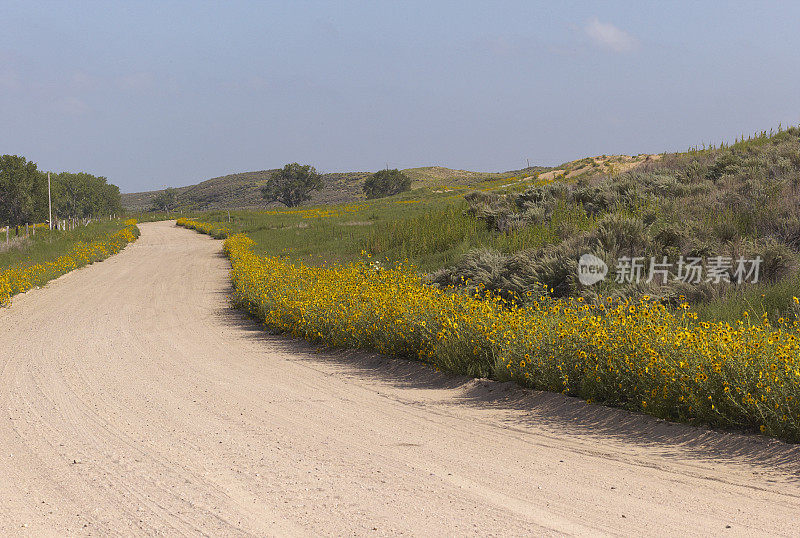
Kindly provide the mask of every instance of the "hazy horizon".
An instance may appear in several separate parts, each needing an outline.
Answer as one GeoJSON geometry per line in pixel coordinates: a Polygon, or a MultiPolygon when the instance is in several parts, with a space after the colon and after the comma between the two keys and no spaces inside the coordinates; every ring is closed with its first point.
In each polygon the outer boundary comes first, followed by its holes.
{"type": "Polygon", "coordinates": [[[191,184],[232,173],[276,168],[293,161],[308,163],[326,173],[437,165],[479,171],[506,171],[530,165],[554,165],[588,155],[674,152],[800,121],[800,73],[795,69],[800,42],[796,29],[799,4],[610,2],[605,4],[505,2],[315,2],[135,3],[109,2],[55,3],[5,2],[1,11],[6,27],[0,38],[0,153],[22,154],[46,170],[84,171],[107,177],[127,193],[191,184]]]}

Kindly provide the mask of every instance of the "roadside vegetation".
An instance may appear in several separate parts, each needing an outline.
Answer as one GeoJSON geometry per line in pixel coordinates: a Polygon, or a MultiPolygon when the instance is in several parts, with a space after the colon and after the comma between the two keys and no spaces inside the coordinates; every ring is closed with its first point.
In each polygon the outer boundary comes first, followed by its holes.
{"type": "Polygon", "coordinates": [[[36,234],[15,242],[11,247],[0,250],[0,306],[10,306],[12,296],[43,285],[49,281],[75,269],[104,259],[119,252],[129,243],[135,241],[139,234],[135,219],[123,222],[119,220],[113,221],[93,222],[85,226],[78,226],[68,231],[52,230],[45,224],[36,225],[36,234]]]}
{"type": "MultiPolygon", "coordinates": [[[[254,241],[241,233],[227,238],[224,249],[231,259],[235,301],[268,327],[331,346],[351,347],[419,359],[451,371],[518,382],[526,386],[558,392],[675,420],[758,431],[793,441],[800,441],[800,323],[796,315],[774,327],[768,320],[745,318],[734,324],[701,322],[685,302],[674,312],[653,298],[629,299],[605,298],[589,305],[581,298],[554,298],[543,288],[526,303],[508,300],[486,289],[477,295],[427,286],[414,266],[402,264],[387,267],[370,259],[343,265],[312,267],[286,258],[254,254],[254,241]]],[[[222,237],[231,232],[222,226],[183,219],[177,224],[222,237]]]]}
{"type": "Polygon", "coordinates": [[[232,262],[236,301],[272,328],[333,346],[354,347],[421,359],[452,371],[507,380],[672,419],[756,431],[800,442],[800,349],[800,275],[800,129],[794,128],[756,135],[731,144],[679,153],[622,158],[606,157],[581,160],[525,177],[504,176],[469,187],[455,185],[418,189],[355,204],[252,212],[210,212],[178,223],[224,239],[232,262]],[[671,267],[650,280],[614,279],[613,272],[620,259],[641,258],[641,275],[646,278],[655,260],[671,267]],[[577,260],[589,253],[609,266],[609,278],[590,286],[579,281],[577,260]],[[674,272],[682,260],[699,259],[703,278],[684,281],[674,272]],[[734,261],[760,259],[758,278],[743,282],[734,261]],[[728,260],[728,266],[712,268],[713,260],[728,260]]]}
{"type": "MultiPolygon", "coordinates": [[[[506,176],[485,181],[473,186],[443,185],[436,188],[425,187],[382,198],[341,205],[267,209],[260,211],[232,211],[185,212],[185,216],[208,222],[221,223],[233,231],[245,233],[256,241],[255,250],[260,253],[289,256],[312,265],[359,260],[364,251],[389,263],[408,259],[426,273],[456,262],[472,248],[485,246],[507,251],[540,244],[541,238],[534,234],[522,233],[512,235],[492,233],[478,220],[468,214],[464,195],[476,187],[482,190],[518,190],[535,183],[534,176],[520,177],[506,176]]],[[[158,218],[170,217],[159,214],[158,218]]]]}

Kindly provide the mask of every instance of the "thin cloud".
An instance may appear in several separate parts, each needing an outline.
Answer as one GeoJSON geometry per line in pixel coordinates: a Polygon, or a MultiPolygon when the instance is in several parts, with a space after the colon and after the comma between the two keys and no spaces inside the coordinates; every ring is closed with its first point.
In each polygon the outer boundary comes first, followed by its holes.
{"type": "Polygon", "coordinates": [[[602,22],[595,17],[590,20],[585,28],[586,33],[599,47],[619,53],[631,51],[636,47],[637,41],[634,37],[610,23],[606,23],[602,22]]]}
{"type": "Polygon", "coordinates": [[[78,97],[73,96],[61,97],[54,102],[54,107],[56,111],[64,115],[71,116],[82,116],[90,112],[91,109],[87,103],[78,97]]]}
{"type": "Polygon", "coordinates": [[[135,73],[130,73],[120,77],[116,80],[117,84],[121,89],[134,92],[145,92],[154,88],[155,84],[155,79],[152,73],[148,72],[137,72],[135,73]]]}
{"type": "Polygon", "coordinates": [[[97,90],[101,89],[102,85],[101,81],[97,78],[83,71],[74,71],[69,78],[69,86],[75,90],[80,91],[84,91],[97,90]]]}

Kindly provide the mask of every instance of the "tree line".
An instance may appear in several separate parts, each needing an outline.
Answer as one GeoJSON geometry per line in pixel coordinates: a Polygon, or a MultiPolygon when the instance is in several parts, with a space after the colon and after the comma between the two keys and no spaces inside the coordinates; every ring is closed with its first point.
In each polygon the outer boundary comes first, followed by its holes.
{"type": "MultiPolygon", "coordinates": [[[[22,224],[47,221],[49,213],[47,172],[38,170],[36,163],[29,161],[24,157],[13,155],[1,155],[0,160],[0,224],[15,226],[22,224]]],[[[51,192],[53,217],[61,219],[72,218],[93,218],[123,212],[119,187],[107,182],[107,178],[81,172],[51,173],[51,192]]]]}
{"type": "MultiPolygon", "coordinates": [[[[312,192],[321,190],[324,186],[324,181],[322,177],[313,166],[291,163],[273,173],[260,190],[264,199],[268,202],[279,202],[289,207],[295,207],[311,199],[312,192]]],[[[367,199],[373,199],[398,194],[411,189],[412,180],[400,171],[396,169],[387,169],[378,171],[367,178],[362,186],[364,192],[367,199]]]]}

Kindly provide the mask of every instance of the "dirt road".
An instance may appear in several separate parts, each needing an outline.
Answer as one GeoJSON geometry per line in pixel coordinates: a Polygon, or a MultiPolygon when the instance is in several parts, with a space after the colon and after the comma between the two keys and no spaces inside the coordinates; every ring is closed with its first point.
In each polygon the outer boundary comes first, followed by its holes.
{"type": "Polygon", "coordinates": [[[142,238],[115,257],[60,278],[45,288],[16,297],[12,308],[0,310],[0,535],[164,534],[169,535],[356,535],[687,534],[797,534],[800,523],[800,449],[761,438],[705,431],[502,384],[442,375],[421,364],[361,354],[321,352],[299,341],[268,335],[227,305],[227,261],[220,255],[221,243],[167,223],[141,224],[142,238]]]}

